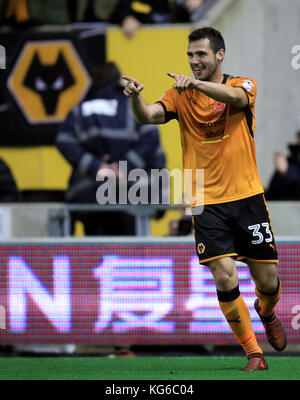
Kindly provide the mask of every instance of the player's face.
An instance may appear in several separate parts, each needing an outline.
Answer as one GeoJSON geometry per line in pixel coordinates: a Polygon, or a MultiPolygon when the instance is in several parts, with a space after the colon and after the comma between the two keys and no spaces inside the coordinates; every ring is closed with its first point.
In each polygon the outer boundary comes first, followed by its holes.
{"type": "Polygon", "coordinates": [[[196,79],[206,81],[210,81],[213,76],[217,70],[219,64],[216,55],[211,48],[209,39],[205,38],[189,43],[187,55],[188,55],[189,61],[190,66],[194,74],[196,79]]]}

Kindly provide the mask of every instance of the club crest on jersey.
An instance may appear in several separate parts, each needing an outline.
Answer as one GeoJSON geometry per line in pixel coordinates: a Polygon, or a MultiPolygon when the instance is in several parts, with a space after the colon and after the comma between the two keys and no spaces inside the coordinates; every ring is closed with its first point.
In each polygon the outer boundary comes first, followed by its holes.
{"type": "Polygon", "coordinates": [[[218,101],[215,101],[214,103],[214,107],[215,111],[224,111],[224,110],[226,106],[227,105],[223,103],[218,101]]]}
{"type": "Polygon", "coordinates": [[[251,91],[252,90],[254,86],[252,82],[248,80],[243,80],[243,86],[247,91],[251,91]]]}

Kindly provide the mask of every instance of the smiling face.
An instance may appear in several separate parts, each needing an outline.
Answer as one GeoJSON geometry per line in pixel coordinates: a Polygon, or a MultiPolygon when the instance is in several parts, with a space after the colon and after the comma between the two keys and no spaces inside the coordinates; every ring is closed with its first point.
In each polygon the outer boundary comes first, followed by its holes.
{"type": "Polygon", "coordinates": [[[190,66],[194,74],[196,79],[205,81],[209,81],[213,80],[217,73],[220,72],[221,67],[221,63],[224,57],[224,48],[217,51],[216,55],[211,47],[209,38],[204,38],[189,43],[187,53],[189,61],[190,66]]]}

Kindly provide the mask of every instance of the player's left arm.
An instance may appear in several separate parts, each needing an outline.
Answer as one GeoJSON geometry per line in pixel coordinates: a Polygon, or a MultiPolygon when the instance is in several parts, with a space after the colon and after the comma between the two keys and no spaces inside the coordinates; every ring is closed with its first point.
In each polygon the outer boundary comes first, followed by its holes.
{"type": "Polygon", "coordinates": [[[183,75],[179,75],[171,73],[166,73],[171,77],[177,81],[173,86],[178,92],[180,94],[188,88],[192,88],[198,90],[203,93],[217,101],[227,104],[232,104],[239,108],[245,108],[248,104],[248,97],[245,91],[240,87],[236,87],[218,83],[197,80],[183,75]]]}

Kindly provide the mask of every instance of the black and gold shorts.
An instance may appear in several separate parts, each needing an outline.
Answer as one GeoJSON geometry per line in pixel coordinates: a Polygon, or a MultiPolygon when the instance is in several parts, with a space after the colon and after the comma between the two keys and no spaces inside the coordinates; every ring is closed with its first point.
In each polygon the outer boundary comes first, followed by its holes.
{"type": "Polygon", "coordinates": [[[228,257],[232,257],[238,260],[246,260],[269,263],[278,263],[278,256],[269,214],[263,193],[251,197],[236,201],[212,205],[205,205],[202,214],[193,216],[196,244],[196,248],[200,263],[205,265],[208,262],[219,258],[228,257]]]}

